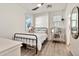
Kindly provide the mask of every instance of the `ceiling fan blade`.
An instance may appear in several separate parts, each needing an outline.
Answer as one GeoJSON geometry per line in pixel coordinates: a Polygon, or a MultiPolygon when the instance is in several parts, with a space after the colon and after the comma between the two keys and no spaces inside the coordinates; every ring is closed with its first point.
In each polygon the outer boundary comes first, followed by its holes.
{"type": "MultiPolygon", "coordinates": [[[[38,9],[40,7],[38,6],[32,9],[34,11],[38,9]]],[[[44,3],[41,3],[42,6],[44,3]]]]}
{"type": "Polygon", "coordinates": [[[40,7],[35,7],[37,8],[33,8],[32,10],[36,10],[40,7]]]}

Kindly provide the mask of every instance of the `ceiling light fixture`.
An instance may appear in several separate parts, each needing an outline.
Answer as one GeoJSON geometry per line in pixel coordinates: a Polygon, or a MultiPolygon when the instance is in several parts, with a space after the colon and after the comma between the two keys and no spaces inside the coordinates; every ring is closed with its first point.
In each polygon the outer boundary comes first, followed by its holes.
{"type": "Polygon", "coordinates": [[[37,4],[37,7],[41,7],[43,5],[41,4],[37,4]]]}

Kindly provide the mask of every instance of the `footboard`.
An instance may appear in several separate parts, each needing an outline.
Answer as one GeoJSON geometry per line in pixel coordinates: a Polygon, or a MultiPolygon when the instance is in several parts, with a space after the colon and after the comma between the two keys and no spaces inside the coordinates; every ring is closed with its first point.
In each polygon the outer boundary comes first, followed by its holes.
{"type": "MultiPolygon", "coordinates": [[[[22,43],[22,40],[25,40],[27,42],[28,39],[29,41],[29,45],[30,43],[30,41],[35,41],[36,49],[36,53],[37,55],[38,47],[37,49],[38,44],[37,46],[38,41],[37,40],[37,36],[33,34],[29,34],[21,33],[15,33],[14,36],[14,40],[19,39],[22,43]]],[[[27,44],[27,43],[26,42],[26,44],[27,44]]]]}

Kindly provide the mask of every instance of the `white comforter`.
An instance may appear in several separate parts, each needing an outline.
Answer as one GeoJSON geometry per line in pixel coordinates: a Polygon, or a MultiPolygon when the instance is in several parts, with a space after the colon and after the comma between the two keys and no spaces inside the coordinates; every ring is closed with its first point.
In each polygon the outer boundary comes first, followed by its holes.
{"type": "MultiPolygon", "coordinates": [[[[44,42],[45,39],[46,41],[47,35],[46,33],[27,33],[30,34],[35,34],[36,35],[38,39],[37,40],[38,44],[37,42],[38,47],[37,45],[39,51],[40,51],[42,47],[42,43],[44,42]]],[[[31,40],[32,41],[27,40],[27,41],[24,39],[20,40],[22,39],[15,39],[24,43],[30,44],[32,47],[32,45],[36,45],[36,42],[31,40]]],[[[36,38],[34,36],[22,35],[18,35],[16,36],[23,37],[30,38],[28,37],[32,38],[36,38]]]]}

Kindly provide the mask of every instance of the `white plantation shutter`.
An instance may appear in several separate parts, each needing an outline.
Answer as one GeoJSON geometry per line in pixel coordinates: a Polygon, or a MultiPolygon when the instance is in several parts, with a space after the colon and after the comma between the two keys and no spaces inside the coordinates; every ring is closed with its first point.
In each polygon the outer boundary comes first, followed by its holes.
{"type": "Polygon", "coordinates": [[[41,16],[37,16],[35,19],[35,27],[47,27],[48,29],[48,15],[39,15],[41,16]]]}

